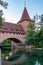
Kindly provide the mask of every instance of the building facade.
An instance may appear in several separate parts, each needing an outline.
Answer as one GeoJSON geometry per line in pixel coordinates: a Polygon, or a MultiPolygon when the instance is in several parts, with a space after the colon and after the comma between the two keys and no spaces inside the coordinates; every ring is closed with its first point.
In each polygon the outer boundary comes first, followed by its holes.
{"type": "Polygon", "coordinates": [[[27,26],[31,20],[31,19],[27,11],[26,7],[25,6],[21,17],[21,18],[18,22],[17,24],[16,24],[5,22],[2,23],[2,27],[0,29],[0,43],[7,39],[11,39],[11,40],[17,43],[20,42],[24,43],[25,41],[25,37],[27,29],[27,26]],[[16,40],[17,41],[15,41],[15,40],[16,40]]]}

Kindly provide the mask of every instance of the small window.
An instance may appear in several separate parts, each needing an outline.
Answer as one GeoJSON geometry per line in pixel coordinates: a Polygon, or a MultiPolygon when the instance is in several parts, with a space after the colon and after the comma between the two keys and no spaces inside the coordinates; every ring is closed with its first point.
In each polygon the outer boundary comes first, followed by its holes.
{"type": "Polygon", "coordinates": [[[18,31],[18,29],[15,30],[18,31]]]}
{"type": "Polygon", "coordinates": [[[6,30],[7,30],[7,28],[3,28],[6,30]]]}

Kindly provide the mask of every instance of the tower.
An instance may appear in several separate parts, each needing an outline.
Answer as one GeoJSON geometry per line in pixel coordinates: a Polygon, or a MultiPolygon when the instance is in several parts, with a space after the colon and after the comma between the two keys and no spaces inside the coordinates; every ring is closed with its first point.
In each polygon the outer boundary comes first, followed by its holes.
{"type": "Polygon", "coordinates": [[[18,23],[18,24],[22,25],[23,28],[25,32],[27,31],[27,27],[29,23],[31,20],[31,19],[27,11],[27,10],[25,6],[21,17],[21,18],[18,23]]]}

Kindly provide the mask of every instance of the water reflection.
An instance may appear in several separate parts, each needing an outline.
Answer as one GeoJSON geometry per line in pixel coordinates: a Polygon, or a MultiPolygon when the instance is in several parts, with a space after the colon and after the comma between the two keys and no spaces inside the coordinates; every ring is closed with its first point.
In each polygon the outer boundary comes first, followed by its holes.
{"type": "Polygon", "coordinates": [[[31,54],[30,51],[20,50],[16,49],[12,55],[8,57],[10,58],[7,59],[5,63],[4,61],[5,64],[7,62],[9,65],[43,65],[43,57],[37,56],[33,56],[31,51],[31,54]],[[9,64],[9,63],[10,63],[11,64],[9,64]]]}
{"type": "Polygon", "coordinates": [[[13,53],[13,55],[9,57],[7,61],[9,61],[13,62],[14,61],[17,65],[17,63],[21,63],[25,61],[27,57],[24,53],[24,51],[22,50],[17,50],[16,48],[15,53],[13,53]]]}
{"type": "Polygon", "coordinates": [[[40,64],[37,60],[35,64],[36,65],[40,65],[40,64]]]}

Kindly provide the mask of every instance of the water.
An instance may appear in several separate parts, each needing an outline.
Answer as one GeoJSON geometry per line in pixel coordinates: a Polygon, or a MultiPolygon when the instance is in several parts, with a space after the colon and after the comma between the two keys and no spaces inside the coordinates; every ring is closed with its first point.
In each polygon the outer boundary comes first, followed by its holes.
{"type": "MultiPolygon", "coordinates": [[[[10,62],[11,64],[8,65],[43,65],[43,56],[32,55],[33,54],[27,51],[24,50],[16,50],[16,52],[14,52],[12,56],[9,56],[9,58],[7,59],[8,64],[10,62]],[[13,64],[12,64],[13,63],[13,64]]],[[[39,54],[40,55],[40,54],[39,54]]]]}

